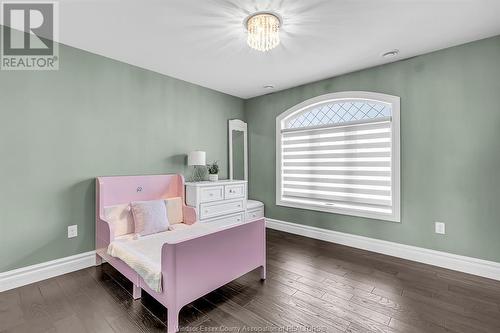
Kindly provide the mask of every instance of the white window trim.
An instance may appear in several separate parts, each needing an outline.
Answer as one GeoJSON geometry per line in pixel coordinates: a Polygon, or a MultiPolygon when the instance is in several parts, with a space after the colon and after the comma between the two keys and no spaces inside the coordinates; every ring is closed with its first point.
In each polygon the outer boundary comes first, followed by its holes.
{"type": "Polygon", "coordinates": [[[380,93],[360,91],[347,91],[327,94],[312,98],[294,106],[281,114],[276,119],[276,205],[281,206],[333,213],[396,222],[401,222],[400,195],[400,97],[380,93]],[[281,200],[282,178],[281,180],[282,169],[282,162],[281,131],[287,118],[317,104],[323,104],[329,101],[337,101],[343,99],[350,100],[355,99],[372,100],[391,104],[392,110],[392,152],[393,156],[391,165],[392,171],[391,179],[393,207],[392,214],[387,214],[372,212],[363,212],[320,205],[294,203],[281,200]]]}

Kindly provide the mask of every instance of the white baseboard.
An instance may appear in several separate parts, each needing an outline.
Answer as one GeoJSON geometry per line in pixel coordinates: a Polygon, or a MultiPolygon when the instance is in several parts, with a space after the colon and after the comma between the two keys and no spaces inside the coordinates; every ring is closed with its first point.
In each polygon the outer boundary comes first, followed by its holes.
{"type": "Polygon", "coordinates": [[[307,237],[344,245],[370,251],[419,262],[453,270],[497,280],[500,280],[500,263],[433,250],[376,239],[355,235],[314,227],[308,226],[267,218],[267,227],[273,229],[307,237]]]}
{"type": "Polygon", "coordinates": [[[43,280],[82,269],[96,265],[95,251],[91,251],[83,253],[50,261],[17,269],[5,272],[0,274],[0,292],[8,290],[43,280]]]}

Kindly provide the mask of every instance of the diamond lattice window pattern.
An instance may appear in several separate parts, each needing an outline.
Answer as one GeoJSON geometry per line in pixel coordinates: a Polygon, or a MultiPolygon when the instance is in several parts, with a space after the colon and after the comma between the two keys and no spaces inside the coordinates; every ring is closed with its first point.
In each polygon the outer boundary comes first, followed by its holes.
{"type": "Polygon", "coordinates": [[[301,113],[297,116],[289,120],[286,127],[290,129],[343,123],[347,122],[388,117],[392,114],[391,106],[387,104],[370,101],[361,101],[346,101],[324,104],[301,113]]]}

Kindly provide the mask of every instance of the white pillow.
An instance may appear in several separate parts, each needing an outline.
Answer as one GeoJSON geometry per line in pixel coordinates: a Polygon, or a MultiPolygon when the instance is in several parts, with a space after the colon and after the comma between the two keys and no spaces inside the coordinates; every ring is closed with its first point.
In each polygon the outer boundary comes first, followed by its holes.
{"type": "Polygon", "coordinates": [[[132,214],[130,208],[130,204],[122,204],[118,205],[104,207],[104,214],[105,220],[113,224],[114,230],[114,236],[116,237],[132,233],[134,233],[134,222],[132,214]]]}
{"type": "Polygon", "coordinates": [[[152,201],[142,201],[132,202],[131,206],[135,227],[135,233],[142,236],[160,232],[168,230],[169,223],[166,208],[165,200],[154,200],[152,201]]]}
{"type": "Polygon", "coordinates": [[[176,197],[174,198],[166,199],[165,202],[167,209],[167,214],[170,226],[171,225],[181,223],[183,222],[183,211],[182,198],[180,197],[176,197]]]}

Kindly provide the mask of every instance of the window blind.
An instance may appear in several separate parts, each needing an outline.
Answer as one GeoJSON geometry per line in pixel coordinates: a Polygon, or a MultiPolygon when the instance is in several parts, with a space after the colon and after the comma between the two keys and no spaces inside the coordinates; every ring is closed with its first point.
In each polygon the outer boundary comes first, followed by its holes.
{"type": "Polygon", "coordinates": [[[386,117],[333,125],[281,130],[281,197],[282,201],[321,206],[330,206],[343,209],[386,214],[391,214],[393,200],[391,190],[392,186],[391,182],[392,130],[391,117],[386,117]]]}

